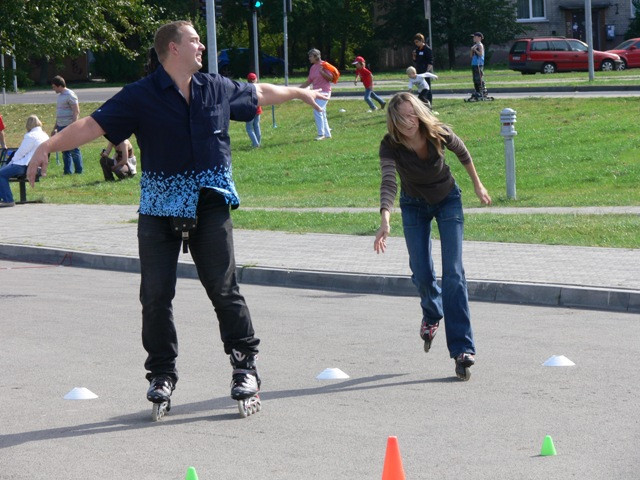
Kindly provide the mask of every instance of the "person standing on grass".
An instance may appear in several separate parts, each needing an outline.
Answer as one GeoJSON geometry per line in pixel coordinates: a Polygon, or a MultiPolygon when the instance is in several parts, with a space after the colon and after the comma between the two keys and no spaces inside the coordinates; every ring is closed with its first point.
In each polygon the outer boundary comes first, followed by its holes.
{"type": "Polygon", "coordinates": [[[436,118],[424,104],[407,91],[393,95],[387,106],[387,133],[381,142],[379,152],[382,177],[380,191],[381,225],[375,236],[374,251],[383,254],[386,250],[386,240],[390,233],[390,215],[397,192],[396,172],[401,180],[400,205],[405,240],[408,249],[412,280],[418,290],[421,300],[422,314],[420,334],[424,344],[424,351],[428,352],[440,322],[444,317],[447,345],[451,358],[455,359],[457,375],[465,381],[469,378],[468,368],[475,363],[476,351],[470,319],[467,287],[462,260],[463,227],[464,221],[460,190],[445,161],[445,148],[453,152],[465,168],[474,185],[475,192],[482,204],[491,204],[491,198],[477,175],[472,159],[464,143],[451,129],[436,118]],[[434,218],[439,229],[442,254],[442,287],[438,287],[432,259],[431,226],[434,218]]]}
{"type": "MultiPolygon", "coordinates": [[[[255,148],[260,147],[261,143],[261,135],[260,120],[262,112],[262,107],[258,105],[255,117],[249,121],[245,123],[245,128],[253,147],[255,148]]],[[[257,83],[257,75],[252,72],[247,75],[247,81],[250,83],[257,83]]]]}
{"type": "MultiPolygon", "coordinates": [[[[66,83],[63,77],[59,76],[55,76],[51,82],[53,90],[58,94],[56,114],[56,123],[51,135],[52,137],[74,122],[78,120],[80,111],[77,95],[71,90],[66,87],[66,83]]],[[[71,169],[72,162],[76,174],[81,174],[83,170],[82,154],[78,148],[74,148],[63,152],[63,166],[64,164],[63,174],[66,175],[73,173],[71,169]]]]}
{"type": "MultiPolygon", "coordinates": [[[[433,64],[433,51],[431,47],[427,45],[423,34],[417,33],[414,37],[413,41],[414,41],[415,48],[412,52],[412,57],[417,74],[429,73],[434,73],[433,64]]],[[[431,106],[433,102],[431,87],[431,77],[426,77],[425,79],[429,87],[426,98],[431,106]]]]}
{"type": "Polygon", "coordinates": [[[482,43],[483,35],[481,32],[476,32],[471,35],[473,40],[473,44],[470,50],[471,65],[472,71],[472,78],[474,86],[474,92],[473,96],[478,98],[487,95],[487,93],[484,78],[484,70],[485,49],[482,43]]]}
{"type": "Polygon", "coordinates": [[[4,134],[5,126],[3,120],[2,115],[0,115],[0,148],[5,149],[6,149],[5,132],[4,134]]]}
{"type": "Polygon", "coordinates": [[[371,97],[378,102],[381,109],[384,109],[385,103],[373,90],[373,75],[366,67],[365,59],[361,56],[357,56],[352,64],[356,66],[356,77],[354,83],[356,85],[359,78],[361,80],[365,89],[364,100],[370,108],[370,112],[378,110],[371,100],[371,97]]]}
{"type": "Polygon", "coordinates": [[[237,282],[230,208],[237,208],[240,202],[232,176],[229,120],[246,122],[254,117],[258,105],[277,104],[297,98],[319,110],[316,99],[324,100],[326,96],[314,90],[262,84],[240,83],[219,75],[199,73],[205,48],[190,21],[176,21],[161,26],[155,34],[154,47],[160,63],[154,71],[137,82],[126,86],[89,116],[75,122],[39,147],[26,174],[33,187],[38,166],[46,174],[48,153],[77,147],[103,135],[116,146],[135,132],[141,155],[140,203],[138,225],[139,258],[141,267],[142,339],[147,355],[145,364],[149,386],[146,399],[154,403],[168,402],[178,380],[177,368],[178,344],[172,306],[175,291],[178,259],[181,245],[189,248],[201,281],[215,309],[222,341],[233,367],[231,397],[237,400],[253,397],[259,389],[260,381],[256,367],[259,340],[255,335],[250,314],[237,282]]]}
{"type": "Polygon", "coordinates": [[[326,110],[326,106],[331,95],[331,86],[332,74],[322,66],[323,62],[321,58],[321,52],[316,48],[309,50],[308,55],[309,62],[312,64],[310,68],[307,80],[300,85],[301,88],[306,88],[311,85],[313,89],[318,89],[324,94],[326,99],[320,99],[315,102],[322,107],[320,111],[314,109],[314,118],[317,130],[317,135],[315,139],[317,141],[331,138],[331,130],[328,123],[326,110]]]}

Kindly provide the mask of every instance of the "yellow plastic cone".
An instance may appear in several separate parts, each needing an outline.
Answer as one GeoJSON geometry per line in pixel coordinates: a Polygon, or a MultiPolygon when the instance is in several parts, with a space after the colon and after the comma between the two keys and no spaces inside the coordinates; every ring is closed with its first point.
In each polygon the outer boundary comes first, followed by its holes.
{"type": "Polygon", "coordinates": [[[540,455],[543,456],[553,456],[557,455],[555,447],[552,439],[550,435],[547,435],[544,439],[541,450],[540,455]]]}
{"type": "Polygon", "coordinates": [[[189,467],[186,474],[185,480],[198,480],[198,476],[194,467],[189,467]]]}
{"type": "Polygon", "coordinates": [[[390,436],[388,439],[384,464],[382,478],[382,480],[405,480],[405,475],[402,464],[399,447],[398,440],[396,436],[390,436]]]}

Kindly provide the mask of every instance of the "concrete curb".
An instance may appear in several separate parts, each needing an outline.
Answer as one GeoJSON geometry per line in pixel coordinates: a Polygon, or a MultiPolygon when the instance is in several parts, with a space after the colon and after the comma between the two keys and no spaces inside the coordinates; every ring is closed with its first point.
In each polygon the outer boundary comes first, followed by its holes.
{"type": "MultiPolygon", "coordinates": [[[[635,313],[640,313],[640,291],[632,290],[596,288],[566,285],[467,280],[469,299],[474,301],[602,310],[635,313]]],[[[239,265],[237,271],[239,282],[245,284],[326,290],[357,294],[370,294],[418,296],[409,276],[380,275],[244,266],[239,265]]],[[[0,260],[4,260],[116,271],[132,273],[140,273],[139,258],[22,245],[0,244],[0,260]]],[[[182,278],[198,278],[195,264],[179,261],[178,276],[182,278]]]]}

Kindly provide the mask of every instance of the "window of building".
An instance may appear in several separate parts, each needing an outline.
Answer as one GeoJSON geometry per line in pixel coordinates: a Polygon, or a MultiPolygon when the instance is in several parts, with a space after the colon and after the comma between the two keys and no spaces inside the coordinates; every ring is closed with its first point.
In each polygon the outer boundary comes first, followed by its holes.
{"type": "Polygon", "coordinates": [[[538,20],[545,19],[545,7],[544,0],[517,0],[517,20],[521,21],[534,20],[538,20]]]}

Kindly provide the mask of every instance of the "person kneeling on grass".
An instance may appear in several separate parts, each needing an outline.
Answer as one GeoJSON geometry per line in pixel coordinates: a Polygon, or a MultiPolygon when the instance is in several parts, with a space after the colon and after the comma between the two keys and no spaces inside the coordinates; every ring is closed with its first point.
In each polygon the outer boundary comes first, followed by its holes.
{"type": "Polygon", "coordinates": [[[115,159],[109,156],[114,146],[110,141],[106,148],[102,150],[101,155],[100,162],[104,175],[105,181],[115,181],[114,174],[120,179],[122,179],[134,176],[137,172],[136,168],[137,162],[132,146],[128,139],[115,146],[115,159]]]}
{"type": "Polygon", "coordinates": [[[26,122],[26,133],[19,147],[8,164],[0,168],[0,207],[13,207],[15,204],[9,183],[9,178],[26,174],[28,165],[35,151],[40,144],[46,141],[49,137],[42,129],[42,123],[36,115],[30,115],[26,122]]]}

